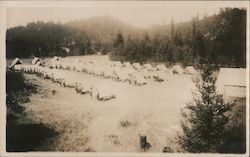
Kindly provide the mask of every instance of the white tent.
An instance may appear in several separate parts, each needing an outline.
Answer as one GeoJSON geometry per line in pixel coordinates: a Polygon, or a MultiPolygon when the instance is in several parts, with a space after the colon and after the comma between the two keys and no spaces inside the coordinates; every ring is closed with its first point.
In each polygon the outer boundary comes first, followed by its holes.
{"type": "Polygon", "coordinates": [[[152,73],[152,78],[153,76],[154,80],[160,82],[168,80],[167,79],[167,74],[163,71],[155,71],[152,73]]]}
{"type": "Polygon", "coordinates": [[[144,68],[150,71],[153,71],[153,68],[151,64],[143,64],[143,68],[144,68]]]}
{"type": "Polygon", "coordinates": [[[183,74],[183,70],[181,66],[179,65],[174,65],[172,68],[172,72],[175,74],[183,74]]]}
{"type": "Polygon", "coordinates": [[[133,63],[132,66],[137,70],[141,70],[141,65],[138,63],[133,63]]]}
{"type": "Polygon", "coordinates": [[[41,60],[37,57],[36,57],[32,60],[31,64],[35,65],[38,61],[39,61],[41,60]]]}
{"type": "Polygon", "coordinates": [[[220,68],[220,71],[216,81],[216,85],[217,91],[220,95],[221,93],[225,99],[238,98],[246,98],[246,69],[244,68],[220,68]]]}
{"type": "Polygon", "coordinates": [[[69,53],[70,52],[70,48],[65,47],[61,47],[65,52],[69,53]]]}
{"type": "Polygon", "coordinates": [[[167,69],[165,65],[164,64],[160,64],[156,66],[155,70],[160,71],[166,71],[167,69]]]}
{"type": "Polygon", "coordinates": [[[17,64],[22,64],[22,62],[19,58],[15,58],[13,62],[11,63],[10,68],[12,68],[17,64]]]}
{"type": "Polygon", "coordinates": [[[51,59],[54,61],[59,61],[59,57],[55,56],[51,59]]]}
{"type": "Polygon", "coordinates": [[[131,67],[131,66],[130,62],[124,62],[123,65],[125,67],[131,67]]]}
{"type": "Polygon", "coordinates": [[[114,64],[115,67],[122,67],[122,63],[119,61],[115,61],[114,64]]]}
{"type": "Polygon", "coordinates": [[[38,60],[35,64],[35,65],[40,66],[42,66],[42,63],[39,61],[38,60]]]}
{"type": "Polygon", "coordinates": [[[193,66],[187,66],[185,69],[185,74],[187,74],[192,75],[196,73],[196,71],[193,66]]]}

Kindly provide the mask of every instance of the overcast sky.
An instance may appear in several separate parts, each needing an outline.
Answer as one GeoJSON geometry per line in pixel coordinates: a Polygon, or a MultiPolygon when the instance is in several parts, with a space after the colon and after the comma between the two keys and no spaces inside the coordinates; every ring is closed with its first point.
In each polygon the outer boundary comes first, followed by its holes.
{"type": "Polygon", "coordinates": [[[220,7],[225,7],[225,3],[209,4],[202,3],[193,1],[187,3],[165,2],[162,1],[158,2],[147,1],[141,2],[126,2],[116,2],[112,1],[108,2],[99,1],[91,2],[80,2],[79,4],[73,3],[63,5],[63,2],[60,1],[60,5],[50,4],[46,8],[44,4],[40,5],[34,5],[31,7],[24,6],[20,7],[7,7],[7,26],[8,28],[20,25],[25,25],[30,22],[41,21],[67,22],[67,21],[79,19],[87,19],[94,16],[106,16],[106,15],[114,17],[124,22],[132,25],[137,27],[146,28],[152,25],[157,24],[169,24],[171,20],[172,16],[175,22],[189,21],[192,16],[199,14],[201,18],[205,14],[210,15],[214,14],[218,12],[220,7]]]}

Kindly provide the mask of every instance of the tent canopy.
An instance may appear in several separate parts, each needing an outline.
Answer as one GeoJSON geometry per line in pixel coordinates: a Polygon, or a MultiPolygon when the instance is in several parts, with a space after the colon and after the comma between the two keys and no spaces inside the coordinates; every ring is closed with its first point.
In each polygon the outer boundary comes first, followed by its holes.
{"type": "Polygon", "coordinates": [[[11,62],[10,68],[14,67],[16,64],[22,64],[22,62],[19,58],[15,58],[12,63],[11,62]]]}
{"type": "Polygon", "coordinates": [[[233,97],[246,98],[246,69],[244,68],[220,68],[220,71],[216,81],[216,85],[217,91],[220,95],[221,94],[226,97],[233,97]]]}
{"type": "Polygon", "coordinates": [[[155,69],[161,71],[165,71],[167,69],[165,65],[164,64],[161,64],[157,65],[155,69]]]}
{"type": "Polygon", "coordinates": [[[52,60],[57,61],[59,60],[59,57],[55,56],[54,56],[52,60]]]}
{"type": "Polygon", "coordinates": [[[125,62],[122,64],[126,67],[130,67],[131,66],[130,62],[125,62]]]}
{"type": "Polygon", "coordinates": [[[36,57],[32,60],[31,64],[33,64],[33,65],[37,63],[37,62],[41,60],[37,57],[36,57]]]}
{"type": "Polygon", "coordinates": [[[185,73],[187,74],[191,74],[191,75],[196,73],[196,71],[193,66],[187,66],[185,69],[185,73]]]}
{"type": "Polygon", "coordinates": [[[153,68],[151,64],[147,63],[148,64],[143,64],[143,67],[147,69],[148,70],[153,70],[153,68]]]}
{"type": "Polygon", "coordinates": [[[43,64],[39,61],[37,61],[35,65],[41,66],[43,64]]]}
{"type": "Polygon", "coordinates": [[[141,67],[140,63],[133,63],[132,66],[137,70],[141,69],[141,67]]]}
{"type": "Polygon", "coordinates": [[[182,74],[183,72],[183,70],[181,66],[179,65],[174,65],[172,69],[173,73],[182,74]]]}

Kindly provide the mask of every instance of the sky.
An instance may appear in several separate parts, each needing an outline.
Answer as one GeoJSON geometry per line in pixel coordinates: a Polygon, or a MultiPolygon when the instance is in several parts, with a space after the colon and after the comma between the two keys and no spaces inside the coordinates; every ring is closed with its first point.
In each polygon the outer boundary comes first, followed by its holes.
{"type": "Polygon", "coordinates": [[[130,1],[125,1],[121,2],[113,1],[106,2],[100,1],[83,2],[67,3],[62,2],[53,4],[49,3],[41,3],[33,5],[16,5],[7,8],[7,28],[13,27],[21,25],[25,26],[29,22],[43,21],[47,22],[48,21],[60,22],[64,23],[72,20],[87,19],[94,16],[111,16],[116,18],[125,23],[135,26],[135,27],[146,28],[156,24],[161,25],[170,24],[172,17],[175,23],[181,22],[188,21],[194,16],[199,14],[201,18],[204,14],[211,15],[217,13],[221,7],[226,7],[225,3],[218,3],[215,5],[192,1],[187,3],[181,3],[170,1],[166,2],[162,1],[155,2],[149,1],[138,1],[134,2],[130,1]]]}

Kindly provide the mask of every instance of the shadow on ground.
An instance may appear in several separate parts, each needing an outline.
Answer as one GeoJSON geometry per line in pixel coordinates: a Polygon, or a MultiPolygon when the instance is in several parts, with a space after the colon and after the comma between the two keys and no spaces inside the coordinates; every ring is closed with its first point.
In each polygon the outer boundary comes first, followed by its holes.
{"type": "Polygon", "coordinates": [[[57,134],[51,129],[42,124],[8,124],[6,128],[6,150],[9,152],[19,152],[32,151],[36,150],[45,143],[46,139],[53,137],[57,134]]]}
{"type": "Polygon", "coordinates": [[[7,112],[6,135],[6,151],[11,152],[40,151],[47,150],[49,146],[48,140],[56,136],[57,134],[53,129],[41,123],[37,124],[31,121],[32,119],[27,118],[25,111],[25,103],[30,102],[29,96],[37,92],[37,86],[26,82],[22,74],[20,73],[9,70],[7,70],[6,77],[6,93],[7,97],[6,98],[7,112]],[[20,120],[22,121],[20,124],[20,120]]]}

